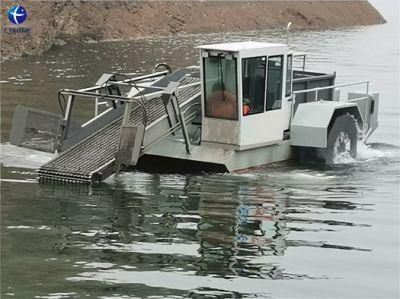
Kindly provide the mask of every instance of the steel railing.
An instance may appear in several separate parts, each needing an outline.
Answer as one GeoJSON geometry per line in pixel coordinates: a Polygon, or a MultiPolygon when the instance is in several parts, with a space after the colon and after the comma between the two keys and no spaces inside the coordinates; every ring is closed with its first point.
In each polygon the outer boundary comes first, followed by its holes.
{"type": "MultiPolygon", "coordinates": [[[[147,111],[143,98],[146,102],[159,97],[163,94],[165,88],[158,87],[159,91],[154,92],[150,93],[144,95],[140,89],[135,95],[131,97],[98,93],[94,91],[93,87],[77,90],[67,89],[63,89],[58,92],[62,95],[68,96],[68,100],[64,116],[65,126],[63,130],[63,140],[67,136],[72,113],[73,105],[76,96],[82,99],[99,101],[97,100],[100,99],[103,101],[111,100],[109,101],[116,101],[128,103],[134,103],[139,106],[142,112],[144,121],[147,119],[147,111]]],[[[184,89],[200,85],[200,82],[199,82],[178,86],[176,90],[178,92],[184,89]]],[[[113,109],[110,108],[86,122],[84,125],[86,125],[113,109]]],[[[140,88],[147,89],[155,89],[151,86],[143,86],[140,88]]],[[[101,88],[100,86],[96,86],[96,88],[101,88]]],[[[113,84],[117,82],[112,82],[113,84]]]]}
{"type": "Polygon", "coordinates": [[[314,92],[315,94],[315,101],[318,101],[318,95],[319,91],[324,90],[335,89],[335,88],[352,86],[365,84],[366,86],[366,93],[368,96],[369,92],[369,87],[370,81],[361,81],[357,82],[354,82],[342,84],[333,85],[329,86],[312,88],[312,89],[301,90],[293,92],[294,98],[296,95],[297,94],[314,92]]]}
{"type": "Polygon", "coordinates": [[[318,95],[320,91],[327,90],[333,90],[337,88],[353,86],[360,85],[366,85],[366,88],[365,97],[352,99],[351,100],[347,99],[346,101],[354,101],[358,100],[363,99],[369,96],[369,89],[370,81],[357,81],[359,82],[354,82],[342,84],[333,85],[329,86],[312,88],[313,89],[308,89],[295,91],[293,92],[292,105],[291,115],[291,119],[293,119],[295,113],[294,109],[296,102],[296,95],[300,94],[309,93],[313,93],[315,94],[314,99],[315,102],[318,102],[318,95]]]}

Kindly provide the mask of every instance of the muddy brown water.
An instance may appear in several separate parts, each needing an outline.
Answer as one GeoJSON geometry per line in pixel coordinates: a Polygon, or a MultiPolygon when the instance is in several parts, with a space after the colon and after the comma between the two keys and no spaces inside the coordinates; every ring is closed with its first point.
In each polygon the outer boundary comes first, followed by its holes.
{"type": "MultiPolygon", "coordinates": [[[[77,185],[37,184],[34,171],[52,155],[12,147],[7,142],[12,113],[17,104],[58,112],[56,93],[58,89],[84,87],[95,82],[101,73],[112,71],[142,74],[148,72],[157,61],[167,61],[175,68],[198,63],[197,52],[193,47],[202,43],[238,40],[285,41],[281,32],[251,32],[197,35],[57,47],[38,57],[30,57],[2,64],[1,225],[1,298],[239,298],[243,297],[274,298],[399,298],[399,173],[400,159],[399,138],[399,32],[395,21],[384,25],[346,29],[294,32],[290,43],[298,50],[309,52],[309,68],[322,71],[337,71],[338,82],[372,80],[372,89],[381,92],[380,127],[370,140],[369,146],[362,146],[358,160],[345,160],[330,168],[319,166],[301,166],[291,162],[279,163],[231,174],[165,174],[134,172],[121,174],[100,185],[90,187],[77,185]]],[[[80,117],[88,117],[88,112],[81,112],[80,117]]]]}

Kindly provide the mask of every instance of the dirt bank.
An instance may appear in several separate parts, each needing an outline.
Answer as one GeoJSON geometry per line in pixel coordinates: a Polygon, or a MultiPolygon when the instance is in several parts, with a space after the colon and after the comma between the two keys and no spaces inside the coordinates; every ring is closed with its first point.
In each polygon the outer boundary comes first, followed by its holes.
{"type": "MultiPolygon", "coordinates": [[[[2,60],[19,57],[28,54],[38,54],[48,49],[55,43],[61,44],[73,41],[128,39],[157,35],[167,35],[181,33],[219,32],[279,28],[286,25],[290,21],[294,23],[294,28],[316,28],[341,27],[378,24],[386,21],[367,1],[201,1],[144,1],[64,2],[19,1],[26,9],[29,18],[21,25],[12,25],[6,17],[2,18],[1,39],[1,50],[2,60]],[[11,32],[13,28],[28,28],[31,33],[21,32],[11,32]]],[[[6,16],[7,9],[17,3],[14,1],[1,1],[2,16],[6,16]]]]}

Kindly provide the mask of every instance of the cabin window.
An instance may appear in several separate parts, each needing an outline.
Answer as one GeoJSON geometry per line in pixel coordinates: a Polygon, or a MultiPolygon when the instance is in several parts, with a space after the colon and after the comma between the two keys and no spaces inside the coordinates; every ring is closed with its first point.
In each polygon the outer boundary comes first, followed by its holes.
{"type": "Polygon", "coordinates": [[[285,95],[288,96],[290,96],[292,92],[292,73],[293,57],[292,55],[288,55],[287,58],[286,79],[286,91],[285,95]]]}
{"type": "Polygon", "coordinates": [[[243,80],[242,84],[243,98],[243,115],[249,115],[264,112],[265,83],[266,57],[255,57],[253,58],[246,58],[242,60],[242,76],[243,80]]]}
{"type": "Polygon", "coordinates": [[[271,110],[280,109],[282,104],[282,90],[283,60],[283,56],[270,56],[268,59],[268,69],[267,80],[266,103],[266,109],[267,111],[271,110]]]}
{"type": "Polygon", "coordinates": [[[225,119],[238,120],[237,80],[236,58],[232,57],[228,58],[223,57],[223,55],[211,56],[203,58],[204,76],[205,113],[206,117],[225,119]]]}

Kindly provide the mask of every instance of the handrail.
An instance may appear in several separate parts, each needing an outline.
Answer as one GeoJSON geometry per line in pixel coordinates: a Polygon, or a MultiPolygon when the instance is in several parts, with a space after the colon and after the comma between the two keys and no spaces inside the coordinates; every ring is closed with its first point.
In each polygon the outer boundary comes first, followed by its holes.
{"type": "MultiPolygon", "coordinates": [[[[146,102],[151,100],[162,95],[164,90],[158,91],[144,95],[140,92],[136,95],[129,98],[127,97],[115,95],[105,94],[101,94],[94,92],[90,92],[90,89],[85,89],[85,91],[79,90],[63,89],[59,91],[59,94],[65,95],[69,95],[69,97],[65,111],[64,119],[66,124],[63,132],[63,136],[67,136],[68,132],[72,108],[75,97],[78,96],[84,99],[89,99],[95,101],[99,99],[106,100],[117,100],[121,102],[128,103],[134,103],[138,105],[142,111],[144,124],[146,124],[147,120],[147,109],[143,99],[146,99],[146,102]]],[[[178,92],[183,89],[195,86],[200,85],[200,81],[195,83],[193,83],[177,87],[176,91],[178,92]]]]}
{"type": "MultiPolygon", "coordinates": [[[[139,94],[139,95],[128,98],[123,96],[113,95],[100,94],[87,91],[77,90],[67,89],[63,89],[59,91],[60,93],[66,95],[79,96],[85,98],[98,98],[106,100],[118,100],[122,102],[135,102],[140,99],[142,98],[143,94],[139,94]]],[[[200,85],[200,81],[195,83],[188,84],[186,85],[178,86],[177,89],[178,91],[187,88],[195,86],[200,85]]],[[[153,98],[158,96],[162,96],[163,90],[162,90],[151,93],[147,94],[146,93],[146,98],[153,98]]]]}
{"type": "Polygon", "coordinates": [[[367,92],[366,92],[368,95],[370,81],[360,81],[358,82],[354,82],[342,84],[328,86],[322,87],[318,87],[310,89],[294,91],[293,94],[307,93],[310,92],[317,92],[321,90],[333,89],[334,88],[350,86],[357,85],[366,84],[367,86],[367,92]]]}
{"type": "Polygon", "coordinates": [[[366,94],[369,94],[369,87],[370,81],[358,81],[360,82],[356,82],[341,84],[328,86],[322,87],[318,87],[311,89],[301,90],[293,92],[294,98],[295,100],[295,96],[298,94],[304,93],[315,92],[315,100],[317,103],[318,99],[318,95],[319,91],[324,90],[332,89],[340,87],[344,87],[357,85],[366,84],[366,94]]]}
{"type": "Polygon", "coordinates": [[[307,54],[305,53],[298,53],[294,52],[293,54],[293,58],[300,57],[302,57],[302,64],[301,68],[304,72],[305,70],[306,62],[306,58],[307,54]]]}
{"type": "MultiPolygon", "coordinates": [[[[108,82],[106,87],[116,85],[131,85],[130,83],[141,81],[143,80],[155,78],[168,74],[168,70],[164,70],[166,71],[163,71],[146,75],[130,78],[125,79],[120,81],[110,81],[108,82]]],[[[102,85],[96,85],[94,86],[93,86],[76,90],[77,92],[81,92],[98,91],[105,87],[102,85]]],[[[64,113],[64,108],[61,103],[60,95],[62,94],[63,89],[60,89],[58,93],[58,99],[60,107],[62,113],[64,113]]],[[[97,116],[97,113],[94,114],[97,116]]],[[[64,101],[65,103],[65,98],[64,101]]]]}
{"type": "MultiPolygon", "coordinates": [[[[157,138],[142,148],[142,152],[146,152],[149,148],[153,146],[162,140],[163,138],[176,131],[180,128],[181,124],[180,121],[165,131],[164,132],[161,136],[157,138]]],[[[194,119],[199,113],[198,111],[195,111],[190,114],[184,119],[185,123],[188,123],[194,119]]]]}
{"type": "MultiPolygon", "coordinates": [[[[168,74],[168,70],[141,76],[137,77],[130,78],[119,81],[109,81],[109,83],[107,86],[122,84],[126,83],[130,83],[140,81],[145,79],[154,78],[164,75],[168,74]]],[[[91,91],[103,88],[105,86],[98,85],[90,87],[77,90],[80,91],[91,91]]]]}
{"type": "Polygon", "coordinates": [[[369,87],[370,81],[357,81],[359,82],[355,82],[340,84],[322,87],[318,87],[310,89],[301,90],[295,91],[293,93],[292,103],[291,116],[291,120],[293,119],[294,115],[294,109],[296,102],[296,95],[299,94],[306,93],[315,92],[315,102],[319,101],[318,100],[318,95],[319,91],[324,90],[332,89],[342,87],[353,86],[357,85],[366,84],[366,94],[368,97],[369,91],[369,87]]]}

